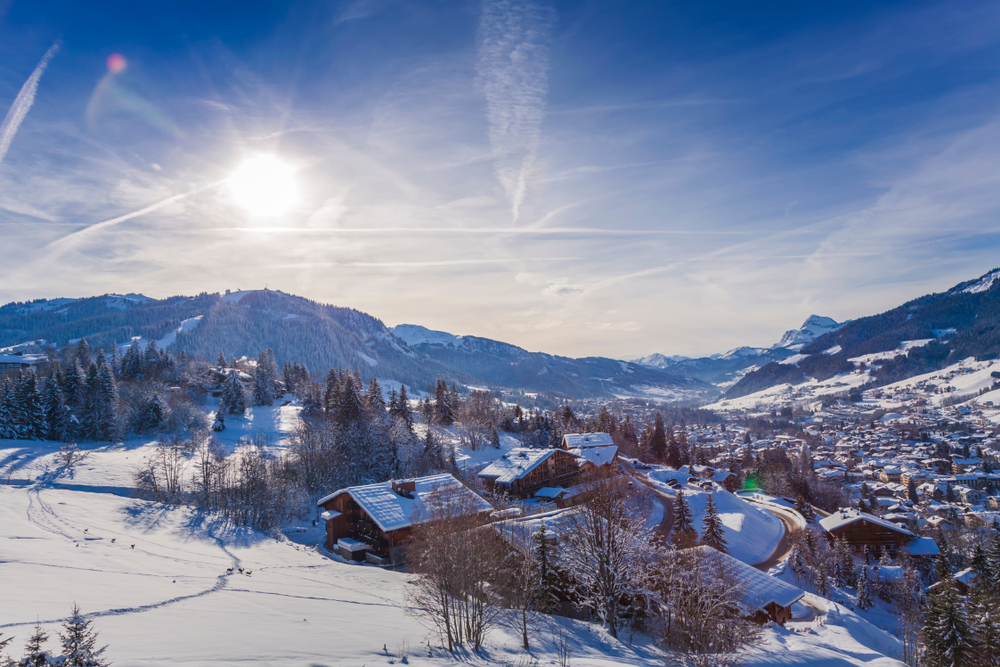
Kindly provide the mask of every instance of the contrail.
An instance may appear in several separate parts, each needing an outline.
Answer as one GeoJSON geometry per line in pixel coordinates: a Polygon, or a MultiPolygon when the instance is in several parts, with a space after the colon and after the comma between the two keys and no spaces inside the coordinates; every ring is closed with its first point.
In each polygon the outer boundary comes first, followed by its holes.
{"type": "Polygon", "coordinates": [[[486,98],[490,141],[496,174],[510,202],[513,219],[518,220],[520,207],[526,195],[528,177],[534,165],[539,143],[548,87],[548,56],[547,39],[553,19],[553,11],[522,0],[484,0],[479,31],[479,56],[477,69],[486,98]]]}
{"type": "Polygon", "coordinates": [[[33,104],[37,91],[39,80],[50,62],[60,48],[58,40],[47,51],[20,90],[0,127],[0,162],[2,162],[19,127],[33,104]]]}
{"type": "Polygon", "coordinates": [[[220,181],[172,196],[138,210],[120,216],[93,224],[58,239],[46,245],[44,249],[54,250],[53,256],[56,256],[69,249],[84,235],[88,235],[98,230],[112,226],[157,210],[171,203],[181,200],[219,185],[226,181],[220,181]]]}

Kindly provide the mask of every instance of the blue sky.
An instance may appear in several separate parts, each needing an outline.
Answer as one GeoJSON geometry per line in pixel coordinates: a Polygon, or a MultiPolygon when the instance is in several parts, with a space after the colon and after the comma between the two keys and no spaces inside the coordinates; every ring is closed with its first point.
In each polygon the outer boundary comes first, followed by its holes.
{"type": "Polygon", "coordinates": [[[267,286],[372,313],[390,325],[406,322],[567,355],[708,354],[744,344],[769,345],[812,313],[843,319],[864,316],[977,276],[1000,264],[1000,13],[992,3],[760,3],[437,1],[84,3],[0,1],[0,202],[0,301],[137,291],[156,296],[267,286]],[[261,216],[242,207],[229,179],[249,156],[274,155],[294,172],[295,203],[283,213],[261,216]],[[124,70],[109,70],[111,55],[121,54],[124,70]]]}

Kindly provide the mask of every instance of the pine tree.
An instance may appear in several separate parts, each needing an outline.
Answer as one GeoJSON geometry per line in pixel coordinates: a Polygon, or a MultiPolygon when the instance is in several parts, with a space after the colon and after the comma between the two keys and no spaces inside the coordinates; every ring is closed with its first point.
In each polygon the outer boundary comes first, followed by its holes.
{"type": "Polygon", "coordinates": [[[156,392],[152,392],[147,399],[144,405],[140,422],[140,430],[143,432],[153,432],[160,428],[164,418],[162,401],[156,392]]]}
{"type": "MultiPolygon", "coordinates": [[[[215,432],[221,432],[225,430],[225,414],[222,409],[217,410],[215,415],[215,419],[212,426],[212,430],[215,432]]],[[[305,413],[305,406],[303,406],[303,410],[305,413]]]]}
{"type": "MultiPolygon", "coordinates": [[[[925,664],[929,667],[959,667],[972,663],[974,637],[960,596],[954,585],[950,566],[945,562],[937,567],[942,574],[942,578],[929,597],[926,612],[924,630],[925,664]]],[[[939,560],[944,561],[944,557],[940,555],[939,560]]]]}
{"type": "Polygon", "coordinates": [[[706,513],[703,519],[704,530],[700,544],[711,547],[723,553],[728,553],[727,543],[724,537],[722,525],[714,500],[713,494],[708,494],[708,498],[706,504],[706,513]]]}
{"type": "Polygon", "coordinates": [[[858,607],[863,610],[867,610],[873,606],[873,585],[868,573],[868,566],[863,566],[857,582],[857,599],[858,607]]]}
{"type": "Polygon", "coordinates": [[[989,581],[977,577],[968,598],[970,622],[974,631],[973,646],[976,667],[1000,667],[1000,592],[993,587],[989,581]]]}
{"type": "Polygon", "coordinates": [[[987,574],[993,585],[1000,591],[1000,522],[994,519],[990,533],[989,540],[989,544],[984,553],[987,574]]]}
{"type": "Polygon", "coordinates": [[[104,441],[113,441],[118,433],[116,422],[116,412],[118,396],[114,373],[106,362],[99,366],[96,403],[97,415],[97,440],[104,441]]]}
{"type": "Polygon", "coordinates": [[[98,633],[91,627],[92,621],[81,614],[78,605],[74,604],[71,616],[63,624],[64,632],[59,633],[63,655],[63,667],[106,667],[109,663],[103,659],[103,655],[107,648],[106,646],[98,648],[96,644],[98,633]]]}
{"type": "Polygon", "coordinates": [[[810,503],[806,499],[804,495],[800,493],[797,498],[795,508],[804,518],[807,524],[816,524],[816,515],[810,503]]]}
{"type": "Polygon", "coordinates": [[[253,398],[253,404],[257,406],[269,406],[273,404],[273,383],[267,372],[258,365],[253,372],[253,388],[252,392],[253,398]]]}
{"type": "Polygon", "coordinates": [[[550,537],[544,521],[541,521],[539,529],[534,536],[535,547],[534,556],[538,565],[537,569],[539,577],[538,611],[549,613],[555,610],[559,599],[559,578],[554,567],[554,555],[555,545],[550,543],[550,537]]]}
{"type": "Polygon", "coordinates": [[[40,624],[36,624],[33,633],[26,642],[24,658],[18,664],[19,667],[49,667],[52,663],[51,657],[48,652],[44,650],[44,646],[50,635],[44,631],[40,624]]]}
{"type": "Polygon", "coordinates": [[[914,478],[910,476],[907,487],[907,499],[914,503],[919,502],[919,498],[914,478]]]}
{"type": "Polygon", "coordinates": [[[409,397],[408,397],[405,384],[401,384],[398,399],[398,413],[396,416],[403,420],[408,430],[412,432],[413,422],[413,418],[409,403],[409,397]]]}
{"type": "Polygon", "coordinates": [[[14,439],[15,435],[13,411],[13,388],[11,383],[8,379],[4,379],[0,386],[0,439],[14,439]]]}
{"type": "Polygon", "coordinates": [[[234,369],[228,372],[223,385],[219,406],[219,410],[227,414],[243,416],[247,408],[245,393],[239,377],[239,372],[234,369]]]}
{"type": "Polygon", "coordinates": [[[47,379],[43,390],[42,405],[46,427],[45,439],[54,441],[61,440],[65,434],[65,402],[60,390],[60,383],[55,375],[47,379]]]}
{"type": "Polygon", "coordinates": [[[375,376],[373,376],[370,381],[365,396],[365,407],[368,412],[373,418],[381,421],[386,417],[387,408],[381,388],[375,376]]]}
{"type": "Polygon", "coordinates": [[[154,377],[158,372],[161,359],[161,356],[155,341],[151,340],[148,343],[142,360],[144,376],[154,377]]]}
{"type": "Polygon", "coordinates": [[[335,418],[338,424],[341,428],[347,428],[361,422],[364,412],[362,402],[356,382],[352,376],[349,375],[344,378],[339,394],[339,403],[337,407],[335,418]]]}
{"type": "Polygon", "coordinates": [[[437,423],[447,426],[451,425],[454,421],[453,407],[451,404],[451,398],[448,392],[446,381],[438,379],[435,390],[435,410],[437,423]]]}
{"type": "Polygon", "coordinates": [[[697,533],[694,528],[692,512],[684,496],[683,490],[678,490],[676,498],[673,504],[674,518],[672,529],[674,543],[680,548],[685,548],[694,544],[697,540],[697,533]]]}
{"type": "Polygon", "coordinates": [[[679,469],[682,465],[682,454],[679,446],[675,438],[671,435],[667,448],[666,459],[666,463],[670,468],[679,469]]]}
{"type": "Polygon", "coordinates": [[[649,448],[650,454],[654,461],[661,462],[667,457],[667,441],[662,416],[658,411],[654,419],[654,425],[649,444],[649,448]]]}
{"type": "Polygon", "coordinates": [[[220,369],[225,369],[227,366],[227,361],[224,352],[220,351],[216,361],[216,367],[220,369]]]}

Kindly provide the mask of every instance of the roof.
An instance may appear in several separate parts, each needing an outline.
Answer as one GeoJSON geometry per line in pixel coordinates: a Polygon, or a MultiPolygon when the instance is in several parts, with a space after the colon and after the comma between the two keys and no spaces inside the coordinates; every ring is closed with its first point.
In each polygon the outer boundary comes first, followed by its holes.
{"type": "Polygon", "coordinates": [[[488,478],[494,478],[497,483],[510,483],[528,474],[557,451],[562,450],[547,449],[513,448],[500,458],[492,462],[478,474],[479,477],[488,478]]]}
{"type": "Polygon", "coordinates": [[[572,454],[597,466],[609,464],[614,460],[617,453],[617,447],[613,445],[601,446],[579,448],[574,448],[567,451],[572,454]]]}
{"type": "Polygon", "coordinates": [[[0,356],[0,363],[30,365],[37,363],[43,359],[45,355],[35,354],[24,355],[14,354],[4,354],[0,356]]]}
{"type": "Polygon", "coordinates": [[[400,495],[392,489],[392,482],[385,482],[342,489],[319,500],[316,505],[321,505],[346,492],[358,504],[383,532],[398,530],[412,525],[414,513],[422,506],[428,495],[437,490],[449,488],[468,494],[479,512],[492,511],[492,506],[465,486],[449,473],[413,479],[415,488],[411,499],[400,495]]]}
{"type": "Polygon", "coordinates": [[[584,433],[582,434],[565,434],[563,438],[563,446],[567,449],[593,447],[612,445],[614,444],[613,440],[610,434],[606,433],[584,433]]]}
{"type": "Polygon", "coordinates": [[[723,559],[726,563],[742,581],[746,588],[744,602],[751,609],[763,609],[769,604],[774,603],[782,607],[787,607],[803,597],[805,593],[800,589],[765,573],[727,554],[722,553],[708,546],[693,547],[709,557],[723,559]]]}
{"type": "Polygon", "coordinates": [[[556,498],[567,493],[567,490],[560,487],[544,487],[533,494],[537,498],[556,498]]]}
{"type": "Polygon", "coordinates": [[[861,520],[913,537],[915,535],[908,530],[890,522],[860,511],[849,509],[844,509],[833,513],[819,521],[820,526],[828,532],[830,532],[861,520]]]}
{"type": "Polygon", "coordinates": [[[934,556],[939,555],[940,551],[938,546],[933,538],[923,537],[919,537],[906,545],[907,552],[914,556],[934,556]]]}

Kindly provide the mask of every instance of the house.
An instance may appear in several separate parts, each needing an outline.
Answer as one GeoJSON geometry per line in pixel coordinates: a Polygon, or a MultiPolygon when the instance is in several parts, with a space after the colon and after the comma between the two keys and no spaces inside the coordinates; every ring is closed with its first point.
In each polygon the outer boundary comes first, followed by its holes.
{"type": "Polygon", "coordinates": [[[526,498],[545,487],[566,487],[576,485],[593,474],[597,467],[593,462],[562,449],[548,449],[514,448],[479,472],[478,476],[482,479],[487,489],[492,492],[505,492],[514,497],[526,498]]]}
{"type": "Polygon", "coordinates": [[[43,360],[46,356],[38,354],[4,354],[0,356],[0,374],[11,371],[16,371],[28,369],[43,360]]]}
{"type": "Polygon", "coordinates": [[[765,573],[733,557],[706,546],[692,548],[708,558],[721,559],[727,569],[740,579],[744,588],[744,606],[754,620],[760,623],[772,621],[782,625],[791,618],[791,606],[805,595],[804,591],[765,573]]]}
{"type": "MultiPolygon", "coordinates": [[[[901,526],[875,516],[852,509],[841,509],[820,520],[819,525],[832,536],[843,538],[856,554],[861,554],[866,548],[873,556],[882,551],[888,551],[892,556],[918,539],[915,534],[901,526]]],[[[917,544],[919,551],[926,551],[930,546],[922,543],[917,544]]],[[[919,555],[930,555],[923,553],[919,555]]]]}
{"type": "Polygon", "coordinates": [[[380,565],[401,563],[403,559],[402,547],[410,537],[414,521],[419,521],[418,511],[432,493],[444,491],[464,494],[471,508],[485,520],[493,510],[492,506],[448,473],[419,478],[379,483],[342,489],[320,499],[316,505],[324,509],[321,516],[326,526],[326,548],[350,560],[365,560],[380,565]]]}
{"type": "Polygon", "coordinates": [[[595,467],[596,471],[605,470],[613,472],[617,471],[618,451],[609,433],[585,433],[583,434],[567,434],[563,437],[561,448],[591,463],[595,467]]]}

